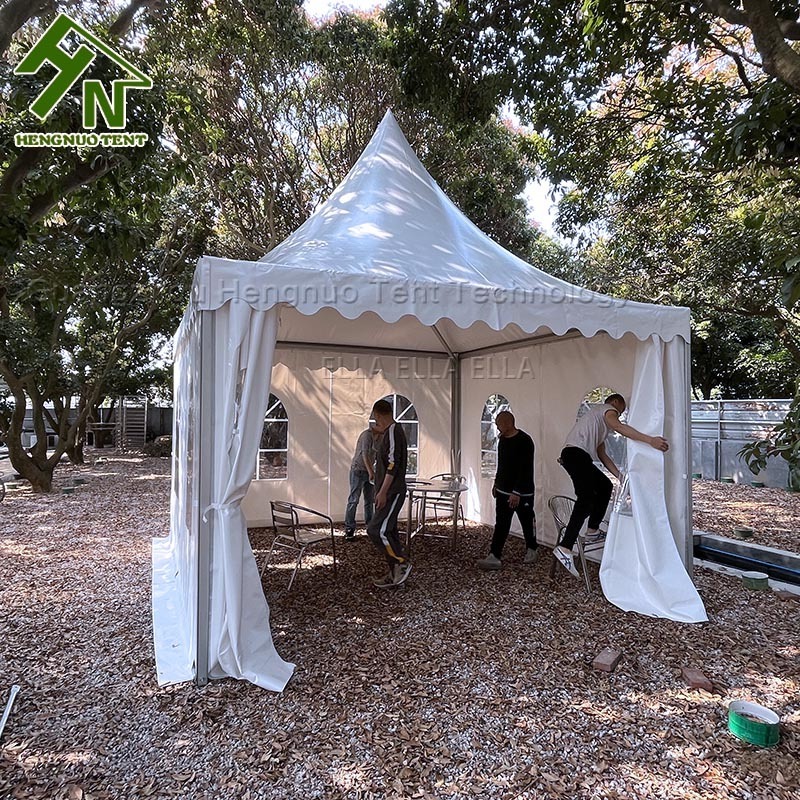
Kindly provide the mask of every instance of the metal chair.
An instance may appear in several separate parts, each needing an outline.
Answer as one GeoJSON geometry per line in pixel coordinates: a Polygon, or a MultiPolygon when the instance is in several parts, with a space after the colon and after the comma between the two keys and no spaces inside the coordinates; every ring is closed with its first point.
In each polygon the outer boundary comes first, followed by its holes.
{"type": "MultiPolygon", "coordinates": [[[[557,531],[557,539],[556,546],[560,545],[575,504],[575,499],[570,497],[557,495],[552,497],[547,502],[553,516],[557,531]]],[[[585,546],[582,532],[576,541],[583,576],[587,594],[591,594],[591,586],[586,564],[586,554],[603,549],[604,543],[585,546]]],[[[554,578],[556,568],[556,558],[554,554],[549,577],[554,578]]]]}
{"type": "Polygon", "coordinates": [[[275,534],[271,547],[260,573],[261,576],[270,561],[275,546],[297,551],[297,557],[287,590],[291,588],[297,572],[301,565],[303,555],[310,546],[325,541],[330,538],[333,555],[334,577],[337,578],[337,567],[333,521],[330,517],[315,510],[284,501],[270,501],[272,524],[275,534]],[[303,528],[299,522],[299,512],[321,518],[327,523],[326,529],[303,528]]]}
{"type": "MultiPolygon", "coordinates": [[[[441,510],[449,516],[453,515],[454,505],[454,493],[445,491],[435,494],[429,494],[424,498],[425,508],[429,507],[433,509],[436,524],[438,524],[438,511],[441,510]]],[[[467,480],[464,476],[451,473],[443,473],[432,476],[429,480],[457,481],[464,484],[467,480]]],[[[461,503],[459,499],[456,511],[457,516],[460,517],[463,532],[466,532],[465,519],[461,503]]]]}

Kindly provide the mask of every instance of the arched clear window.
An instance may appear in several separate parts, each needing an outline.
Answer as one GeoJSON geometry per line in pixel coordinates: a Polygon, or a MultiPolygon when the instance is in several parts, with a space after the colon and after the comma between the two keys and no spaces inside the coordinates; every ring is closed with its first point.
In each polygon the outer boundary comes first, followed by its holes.
{"type": "Polygon", "coordinates": [[[256,467],[256,479],[285,479],[288,475],[288,416],[282,402],[274,395],[270,393],[269,400],[261,435],[256,467]]]}
{"type": "Polygon", "coordinates": [[[488,478],[494,478],[497,470],[497,452],[498,432],[494,422],[498,413],[505,410],[511,411],[510,403],[505,397],[499,394],[494,394],[489,397],[484,405],[481,420],[481,476],[488,478]]]}
{"type": "Polygon", "coordinates": [[[406,474],[415,477],[418,473],[419,425],[417,413],[413,403],[403,395],[393,394],[380,398],[392,404],[393,418],[400,424],[405,434],[408,445],[408,457],[406,474]]]}

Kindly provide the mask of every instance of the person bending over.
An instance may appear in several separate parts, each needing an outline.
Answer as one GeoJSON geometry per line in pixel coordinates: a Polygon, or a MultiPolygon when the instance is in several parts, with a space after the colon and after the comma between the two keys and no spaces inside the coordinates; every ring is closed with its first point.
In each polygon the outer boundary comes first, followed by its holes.
{"type": "Polygon", "coordinates": [[[368,535],[377,548],[385,555],[389,569],[386,575],[373,581],[377,587],[386,588],[404,583],[411,570],[411,564],[398,535],[397,520],[405,499],[406,491],[407,441],[401,426],[393,418],[392,406],[386,400],[379,400],[373,405],[372,412],[375,422],[374,430],[382,434],[377,447],[375,470],[375,512],[367,527],[368,535]]]}
{"type": "Polygon", "coordinates": [[[603,405],[591,409],[577,420],[567,437],[559,461],[572,480],[576,497],[576,501],[561,543],[553,550],[558,562],[574,576],[579,577],[572,556],[572,551],[584,522],[588,519],[585,543],[591,545],[602,543],[607,535],[599,527],[605,516],[613,489],[612,481],[592,462],[599,460],[619,481],[621,476],[618,468],[608,454],[605,447],[605,440],[611,431],[616,431],[627,438],[645,443],[665,453],[669,448],[667,440],[660,436],[650,436],[620,421],[619,417],[626,409],[626,401],[619,393],[607,396],[603,405]]]}
{"type": "Polygon", "coordinates": [[[514,415],[508,411],[501,411],[494,420],[499,432],[497,452],[497,470],[492,492],[496,502],[496,522],[489,555],[476,563],[479,568],[485,570],[496,570],[501,568],[501,554],[508,535],[514,513],[516,513],[523,531],[526,544],[525,564],[536,563],[537,545],[535,529],[534,496],[534,443],[529,435],[516,427],[514,415]]]}

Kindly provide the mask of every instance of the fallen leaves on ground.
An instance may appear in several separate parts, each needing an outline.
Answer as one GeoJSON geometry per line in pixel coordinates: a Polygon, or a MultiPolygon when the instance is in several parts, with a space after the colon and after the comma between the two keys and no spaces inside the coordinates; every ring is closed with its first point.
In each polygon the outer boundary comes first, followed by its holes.
{"type": "MultiPolygon", "coordinates": [[[[0,797],[51,800],[153,798],[248,800],[301,798],[709,798],[795,798],[800,779],[800,660],[796,604],[769,593],[749,592],[735,579],[701,569],[695,576],[711,621],[695,627],[621,612],[599,593],[595,567],[591,597],[562,569],[551,582],[547,550],[534,567],[522,566],[523,542],[509,539],[500,572],[483,575],[473,564],[488,548],[490,529],[471,524],[454,554],[444,540],[416,539],[407,591],[380,592],[368,579],[382,567],[371,543],[361,534],[351,544],[339,539],[340,579],[334,583],[330,550],[323,548],[309,557],[288,593],[288,562],[277,557],[263,577],[276,647],[298,668],[283,694],[269,693],[245,682],[219,681],[200,689],[192,685],[156,686],[150,615],[150,542],[168,531],[169,462],[116,454],[104,464],[58,470],[59,482],[81,474],[90,481],[73,496],[12,491],[0,508],[0,704],[13,682],[23,686],[0,743],[0,797]],[[727,703],[740,697],[770,706],[782,717],[782,741],[768,751],[732,738],[726,727],[727,703]],[[592,659],[606,646],[623,651],[623,660],[612,675],[591,670],[592,659]],[[699,667],[714,683],[714,692],[690,690],[680,678],[681,666],[699,667]]],[[[250,532],[260,566],[271,534],[263,529],[250,532]]],[[[696,503],[707,531],[711,513],[725,514],[723,502],[696,503]]],[[[781,525],[796,527],[800,514],[783,506],[781,525]]],[[[747,518],[752,527],[767,529],[767,523],[747,518]]]]}
{"type": "Polygon", "coordinates": [[[793,552],[800,552],[800,493],[773,488],[724,483],[706,480],[693,480],[693,513],[695,529],[734,538],[733,528],[741,526],[752,527],[755,532],[750,542],[793,552]]]}

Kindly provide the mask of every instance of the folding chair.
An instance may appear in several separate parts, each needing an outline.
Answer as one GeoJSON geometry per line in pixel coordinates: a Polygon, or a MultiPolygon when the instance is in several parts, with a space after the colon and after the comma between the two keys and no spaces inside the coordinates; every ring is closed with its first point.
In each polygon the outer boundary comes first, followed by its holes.
{"type": "MultiPolygon", "coordinates": [[[[560,545],[575,504],[575,499],[570,497],[557,495],[552,497],[547,502],[553,516],[557,531],[557,546],[560,545]]],[[[576,542],[587,595],[591,593],[591,586],[586,564],[586,554],[603,549],[603,543],[586,546],[583,540],[583,533],[581,533],[576,542]]],[[[557,565],[554,554],[549,577],[554,578],[557,565]]]]}
{"type": "Polygon", "coordinates": [[[291,576],[287,591],[291,588],[305,552],[311,546],[330,539],[333,553],[334,579],[337,577],[337,567],[333,519],[315,510],[284,501],[270,501],[272,523],[275,534],[271,547],[260,574],[262,576],[266,567],[270,562],[274,547],[281,547],[297,552],[295,566],[291,576]],[[327,523],[326,529],[305,528],[299,525],[299,512],[321,518],[327,523]]]}
{"type": "MultiPolygon", "coordinates": [[[[435,521],[438,525],[438,511],[441,510],[448,516],[452,516],[454,509],[454,493],[444,491],[437,494],[428,494],[425,500],[425,508],[432,508],[434,512],[435,521]]],[[[429,480],[457,481],[460,483],[465,483],[467,479],[463,476],[450,473],[443,473],[432,476],[429,480]]],[[[461,521],[463,531],[466,532],[465,519],[462,506],[459,498],[456,513],[461,521]]]]}

